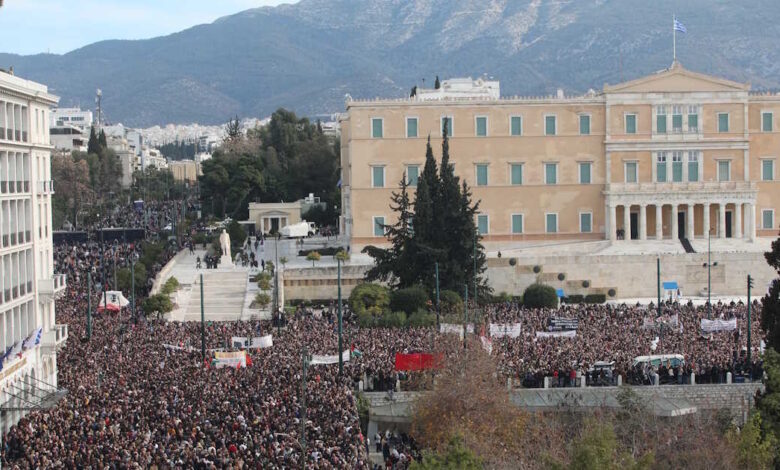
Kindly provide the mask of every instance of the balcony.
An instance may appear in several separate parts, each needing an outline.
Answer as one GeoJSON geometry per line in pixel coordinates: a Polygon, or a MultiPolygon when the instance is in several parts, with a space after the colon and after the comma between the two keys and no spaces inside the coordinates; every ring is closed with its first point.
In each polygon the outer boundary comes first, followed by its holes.
{"type": "Polygon", "coordinates": [[[53,180],[48,180],[44,181],[40,181],[38,182],[38,186],[39,194],[54,194],[54,184],[53,180]]]}
{"type": "Polygon", "coordinates": [[[41,343],[42,348],[44,349],[44,353],[56,350],[66,342],[68,338],[68,324],[55,324],[53,328],[43,333],[41,343]]]}
{"type": "Polygon", "coordinates": [[[66,278],[66,274],[55,274],[48,278],[39,280],[39,294],[46,300],[52,300],[64,292],[67,286],[66,278]]]}

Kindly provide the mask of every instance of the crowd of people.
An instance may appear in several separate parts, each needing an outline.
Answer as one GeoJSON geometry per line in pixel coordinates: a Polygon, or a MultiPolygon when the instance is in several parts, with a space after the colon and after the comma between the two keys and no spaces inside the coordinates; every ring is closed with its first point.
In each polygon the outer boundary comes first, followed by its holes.
{"type": "MultiPolygon", "coordinates": [[[[412,439],[400,432],[363,436],[355,391],[361,381],[365,390],[393,391],[400,381],[404,389],[430,388],[432,371],[409,373],[395,370],[395,353],[457,351],[459,335],[438,332],[436,327],[396,328],[360,328],[348,307],[344,312],[343,345],[352,352],[340,377],[337,364],[309,365],[304,382],[304,354],[338,355],[337,319],[333,309],[300,309],[292,315],[266,321],[208,322],[205,332],[207,349],[232,348],[231,338],[273,335],[273,347],[249,350],[251,366],[217,369],[200,353],[201,324],[168,322],[146,318],[139,302],[135,312],[102,313],[94,317],[91,340],[86,338],[86,315],[88,295],[96,306],[101,283],[111,284],[115,261],[120,268],[142,255],[140,244],[92,241],[57,245],[54,256],[57,272],[68,274],[68,290],[56,303],[58,323],[70,324],[70,339],[57,356],[59,386],[69,393],[53,410],[32,412],[12,428],[3,441],[2,464],[8,468],[299,468],[305,455],[307,468],[372,468],[369,452],[381,453],[388,468],[403,469],[420,456],[412,439]],[[93,291],[87,289],[87,272],[92,275],[93,291]]],[[[518,379],[524,386],[539,386],[545,376],[555,377],[555,384],[574,385],[578,377],[586,377],[590,384],[609,384],[617,374],[634,383],[646,383],[649,370],[635,368],[634,357],[653,354],[681,354],[684,363],[649,366],[669,382],[680,383],[693,371],[698,381],[720,381],[726,372],[760,375],[760,305],[755,304],[751,335],[752,364],[747,364],[747,307],[740,303],[714,304],[709,314],[706,307],[674,303],[664,304],[661,321],[651,305],[566,305],[558,309],[527,309],[507,301],[474,309],[477,336],[489,330],[489,323],[521,324],[519,336],[494,337],[490,344],[501,375],[518,379]],[[703,334],[698,323],[709,316],[720,319],[736,318],[736,330],[703,334]],[[553,318],[575,325],[575,334],[563,337],[537,337],[536,332],[548,332],[553,318]],[[609,369],[593,370],[600,363],[612,364],[609,369]]],[[[186,241],[166,249],[158,263],[147,268],[150,280],[186,241]]]]}

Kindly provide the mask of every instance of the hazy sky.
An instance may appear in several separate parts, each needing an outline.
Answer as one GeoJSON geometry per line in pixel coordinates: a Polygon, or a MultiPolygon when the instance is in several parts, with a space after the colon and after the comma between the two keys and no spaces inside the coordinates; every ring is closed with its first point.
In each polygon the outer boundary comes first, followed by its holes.
{"type": "Polygon", "coordinates": [[[108,39],[142,39],[173,33],[198,24],[209,23],[220,17],[251,8],[297,2],[299,0],[4,0],[4,5],[0,10],[0,52],[23,54],[33,54],[43,52],[64,53],[97,41],[108,39]]]}

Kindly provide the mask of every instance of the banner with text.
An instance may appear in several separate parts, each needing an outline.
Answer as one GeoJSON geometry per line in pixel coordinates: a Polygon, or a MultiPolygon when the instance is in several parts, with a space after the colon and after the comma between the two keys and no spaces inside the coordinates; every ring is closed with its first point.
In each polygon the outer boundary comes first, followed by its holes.
{"type": "MultiPolygon", "coordinates": [[[[310,365],[337,364],[339,361],[339,355],[313,355],[311,360],[309,363],[310,365]]],[[[342,352],[342,361],[347,363],[350,359],[350,350],[346,350],[342,352]]]]}
{"type": "Polygon", "coordinates": [[[506,336],[514,338],[520,336],[522,329],[522,323],[504,323],[506,324],[491,323],[489,328],[490,336],[495,338],[502,337],[506,336]]]}
{"type": "Polygon", "coordinates": [[[548,331],[561,331],[578,330],[578,319],[574,318],[565,318],[553,317],[549,319],[549,324],[548,331]]]}
{"type": "Polygon", "coordinates": [[[232,337],[231,342],[233,348],[258,349],[272,347],[273,345],[272,335],[265,335],[267,336],[249,338],[245,337],[232,337]]]}
{"type": "Polygon", "coordinates": [[[213,362],[214,368],[230,367],[235,368],[246,367],[247,361],[246,351],[220,352],[215,352],[214,364],[213,362]]]}
{"type": "Polygon", "coordinates": [[[536,338],[576,338],[576,331],[571,330],[569,331],[547,331],[549,332],[541,331],[536,331],[536,338]]]}
{"type": "MultiPolygon", "coordinates": [[[[458,324],[440,323],[440,333],[448,334],[447,333],[453,334],[457,334],[461,339],[463,336],[463,324],[458,324]]],[[[466,329],[468,334],[473,334],[474,330],[474,326],[472,324],[468,324],[466,329]]]]}
{"type": "Polygon", "coordinates": [[[737,326],[736,318],[728,320],[722,320],[718,319],[714,320],[701,319],[701,330],[704,332],[708,332],[731,331],[736,330],[737,326]]]}

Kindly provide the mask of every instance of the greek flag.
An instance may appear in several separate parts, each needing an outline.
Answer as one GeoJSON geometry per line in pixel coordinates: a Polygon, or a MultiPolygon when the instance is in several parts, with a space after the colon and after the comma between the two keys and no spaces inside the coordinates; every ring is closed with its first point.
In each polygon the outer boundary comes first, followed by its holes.
{"type": "Polygon", "coordinates": [[[687,30],[685,26],[675,18],[674,21],[674,30],[683,33],[687,33],[687,30]]]}

